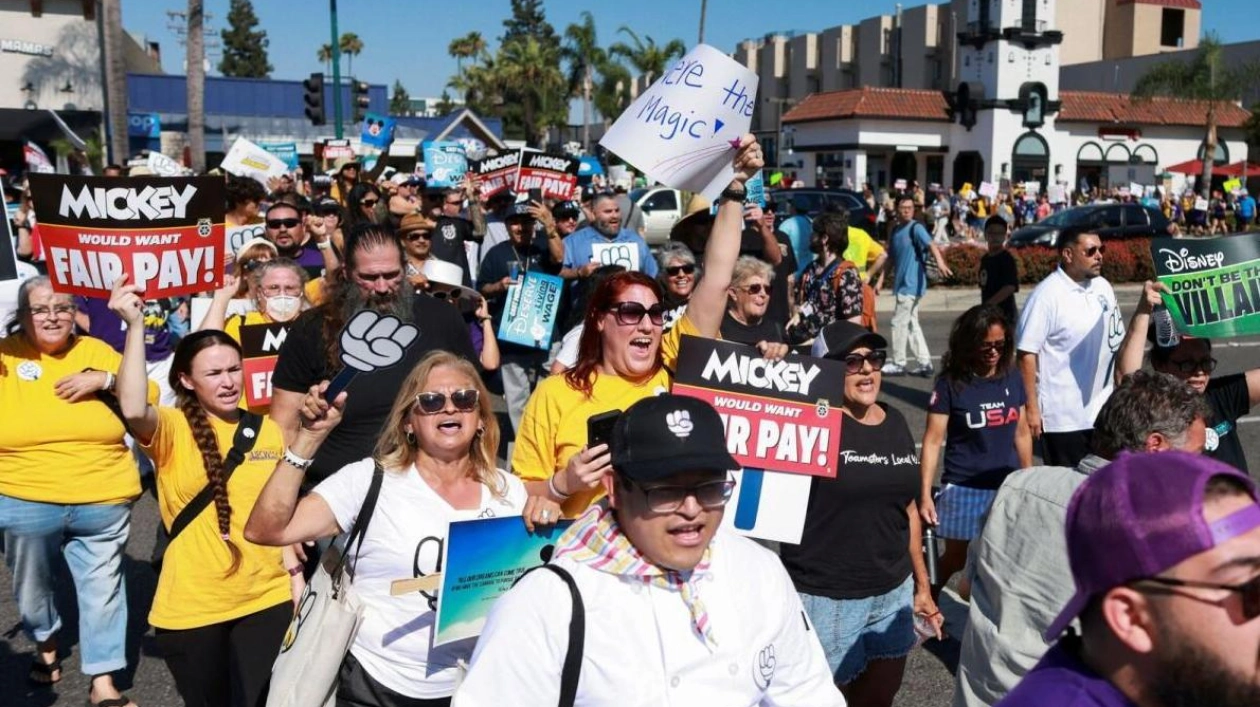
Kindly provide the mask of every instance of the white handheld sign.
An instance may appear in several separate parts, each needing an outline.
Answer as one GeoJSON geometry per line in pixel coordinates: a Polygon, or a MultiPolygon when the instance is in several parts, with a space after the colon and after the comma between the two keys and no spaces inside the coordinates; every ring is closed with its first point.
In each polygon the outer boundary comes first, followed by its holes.
{"type": "Polygon", "coordinates": [[[415,326],[403,323],[393,315],[383,315],[371,310],[364,310],[357,313],[345,326],[340,335],[340,357],[344,367],[331,382],[325,393],[325,399],[331,402],[353,379],[359,372],[369,372],[393,366],[403,359],[407,349],[418,337],[419,331],[415,326]]]}
{"type": "Polygon", "coordinates": [[[700,193],[714,202],[734,176],[732,163],[741,136],[749,131],[757,95],[758,77],[723,52],[701,43],[675,63],[621,115],[601,140],[601,145],[641,170],[651,179],[672,187],[700,193]]]}
{"type": "Polygon", "coordinates": [[[245,138],[237,138],[221,163],[221,169],[237,176],[253,178],[268,189],[268,179],[281,177],[288,172],[288,165],[270,152],[245,138]]]}

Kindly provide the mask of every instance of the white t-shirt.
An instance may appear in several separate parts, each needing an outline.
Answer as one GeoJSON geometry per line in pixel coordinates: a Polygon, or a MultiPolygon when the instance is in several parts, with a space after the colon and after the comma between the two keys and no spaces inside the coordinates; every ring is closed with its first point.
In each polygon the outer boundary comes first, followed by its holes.
{"type": "Polygon", "coordinates": [[[1057,269],[1037,285],[1024,306],[1018,326],[1017,350],[1038,354],[1038,401],[1045,431],[1054,433],[1092,429],[1097,413],[1113,391],[1116,354],[1125,333],[1123,318],[1111,285],[1105,278],[1097,277],[1077,284],[1061,268],[1057,269]]]}
{"type": "Polygon", "coordinates": [[[0,337],[4,336],[5,328],[14,318],[17,312],[18,294],[22,282],[39,274],[38,270],[28,263],[16,260],[16,270],[17,278],[12,280],[0,281],[0,337]]]}
{"type": "MultiPolygon", "coordinates": [[[[726,707],[773,705],[844,707],[844,699],[835,687],[824,652],[803,611],[798,595],[777,556],[748,539],[720,529],[714,540],[711,571],[700,583],[699,594],[708,612],[717,646],[711,651],[693,630],[690,614],[678,592],[600,571],[565,558],[555,561],[575,578],[585,607],[585,645],[575,704],[656,707],[663,705],[719,705],[726,707]]],[[[500,705],[556,705],[573,606],[563,580],[548,571],[538,569],[493,604],[466,678],[452,702],[455,707],[496,707],[500,705]]]]}
{"type": "MultiPolygon", "coordinates": [[[[412,466],[402,473],[386,472],[377,504],[369,524],[357,561],[354,587],[365,605],[364,618],[350,651],[372,678],[386,687],[409,697],[432,699],[450,696],[459,682],[458,662],[470,659],[475,639],[452,643],[430,649],[436,613],[436,591],[390,597],[391,582],[440,572],[443,547],[450,521],[519,515],[528,496],[520,479],[504,471],[496,471],[506,493],[498,498],[485,486],[478,510],[455,510],[430,487],[412,466]]],[[[367,494],[374,468],[371,458],[345,466],[313,489],[327,502],[343,532],[350,530],[367,494]]]]}

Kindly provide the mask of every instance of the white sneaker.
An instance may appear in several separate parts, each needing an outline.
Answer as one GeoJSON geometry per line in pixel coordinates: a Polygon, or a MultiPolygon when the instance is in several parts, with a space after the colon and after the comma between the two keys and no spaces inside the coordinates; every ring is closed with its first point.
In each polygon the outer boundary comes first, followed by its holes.
{"type": "Polygon", "coordinates": [[[932,377],[935,373],[933,365],[930,363],[919,367],[912,371],[910,371],[910,375],[928,378],[932,377]]]}
{"type": "Polygon", "coordinates": [[[892,376],[903,376],[907,373],[906,369],[902,366],[892,362],[888,362],[882,367],[881,372],[883,375],[892,376]]]}

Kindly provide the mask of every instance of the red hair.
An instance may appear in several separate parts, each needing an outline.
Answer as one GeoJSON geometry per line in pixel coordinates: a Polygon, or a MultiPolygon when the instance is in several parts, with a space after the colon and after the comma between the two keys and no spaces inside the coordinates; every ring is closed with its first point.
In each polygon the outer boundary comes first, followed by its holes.
{"type": "MultiPolygon", "coordinates": [[[[663,290],[657,280],[637,271],[628,271],[612,275],[599,284],[589,297],[583,322],[584,327],[579,344],[577,363],[564,374],[569,386],[582,392],[588,397],[592,395],[595,370],[602,361],[602,333],[598,326],[599,321],[629,288],[637,285],[650,289],[660,303],[663,299],[663,290]]],[[[651,374],[654,375],[663,366],[659,346],[651,374]]]]}

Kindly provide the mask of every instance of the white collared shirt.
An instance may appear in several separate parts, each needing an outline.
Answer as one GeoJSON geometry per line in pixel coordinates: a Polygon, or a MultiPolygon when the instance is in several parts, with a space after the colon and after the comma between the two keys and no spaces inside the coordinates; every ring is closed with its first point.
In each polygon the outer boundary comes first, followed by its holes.
{"type": "MultiPolygon", "coordinates": [[[[712,652],[693,629],[690,614],[678,592],[600,571],[565,558],[554,561],[574,576],[586,609],[585,648],[575,704],[657,707],[664,705],[721,705],[725,707],[776,705],[844,707],[844,699],[834,686],[825,655],[785,570],[776,556],[749,540],[722,530],[714,540],[710,571],[699,583],[699,595],[708,612],[717,646],[712,652]]],[[[535,571],[497,601],[490,612],[467,675],[454,698],[455,707],[556,704],[559,696],[561,668],[567,650],[572,604],[566,584],[549,571],[535,571]]]]}

